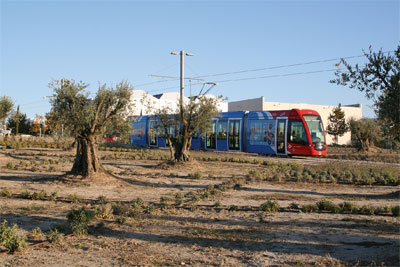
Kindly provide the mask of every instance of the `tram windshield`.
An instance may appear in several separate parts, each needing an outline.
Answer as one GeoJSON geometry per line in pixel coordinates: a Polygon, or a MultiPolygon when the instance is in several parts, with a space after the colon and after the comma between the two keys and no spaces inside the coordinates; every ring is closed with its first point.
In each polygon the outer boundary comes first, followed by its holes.
{"type": "Polygon", "coordinates": [[[303,115],[303,117],[306,123],[309,130],[310,135],[312,140],[312,143],[318,143],[320,142],[325,144],[325,139],[324,135],[323,128],[320,116],[314,115],[303,115]]]}

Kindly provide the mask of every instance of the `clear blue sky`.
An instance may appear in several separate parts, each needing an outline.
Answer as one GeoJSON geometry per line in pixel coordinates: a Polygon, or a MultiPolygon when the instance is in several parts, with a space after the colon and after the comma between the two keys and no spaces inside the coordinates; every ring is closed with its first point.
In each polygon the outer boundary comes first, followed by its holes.
{"type": "MultiPolygon", "coordinates": [[[[156,93],[179,90],[179,80],[143,85],[160,80],[147,75],[152,74],[179,76],[179,57],[170,55],[171,51],[185,50],[196,55],[185,59],[185,74],[189,77],[254,69],[359,55],[371,45],[373,49],[394,50],[399,43],[399,1],[173,1],[12,1],[0,0],[1,15],[1,48],[0,95],[8,95],[30,118],[37,113],[43,115],[51,109],[48,100],[42,98],[53,93],[47,86],[51,79],[71,78],[89,83],[91,92],[96,93],[99,83],[114,84],[124,79],[137,88],[156,93]]],[[[211,92],[216,95],[222,95],[233,101],[264,96],[266,101],[331,105],[359,103],[363,104],[364,116],[375,116],[362,92],[328,83],[334,76],[333,71],[319,73],[219,83],[211,92]]],[[[216,81],[333,69],[336,62],[300,66],[219,76],[205,77],[206,81],[216,81]]],[[[363,58],[348,60],[353,64],[364,62],[363,58]]],[[[199,85],[192,85],[193,94],[199,91],[199,85]]],[[[189,95],[189,82],[186,82],[186,95],[189,95]]]]}

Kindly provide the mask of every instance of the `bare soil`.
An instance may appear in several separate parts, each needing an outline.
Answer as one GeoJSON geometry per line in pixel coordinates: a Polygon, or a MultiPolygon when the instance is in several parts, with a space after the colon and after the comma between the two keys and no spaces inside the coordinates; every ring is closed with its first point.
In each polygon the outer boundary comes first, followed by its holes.
{"type": "MultiPolygon", "coordinates": [[[[118,225],[115,218],[105,219],[101,227],[90,226],[89,236],[65,238],[62,243],[33,247],[22,253],[0,255],[0,266],[96,266],[175,265],[279,266],[283,265],[309,266],[370,265],[399,266],[399,248],[400,218],[387,215],[375,216],[351,214],[337,214],[325,212],[303,213],[298,210],[292,211],[286,208],[294,202],[300,206],[315,203],[323,199],[338,203],[349,201],[359,206],[367,204],[380,207],[399,205],[399,186],[367,186],[336,184],[318,184],[294,182],[270,182],[264,181],[241,186],[236,190],[230,190],[197,202],[195,206],[157,210],[151,214],[144,214],[136,218],[128,218],[126,223],[118,225]],[[277,200],[283,211],[275,213],[259,212],[260,205],[270,199],[277,200]],[[228,207],[234,206],[238,209],[229,211],[228,207]],[[213,208],[217,202],[222,208],[213,208]]],[[[12,150],[8,149],[0,152],[0,190],[8,188],[14,194],[10,197],[0,197],[0,222],[4,220],[18,224],[24,234],[39,226],[45,232],[56,226],[66,222],[66,215],[69,210],[84,205],[91,207],[90,200],[94,201],[101,195],[112,201],[130,203],[138,197],[149,203],[159,204],[161,196],[174,199],[176,193],[186,193],[231,180],[233,176],[245,176],[252,170],[267,168],[261,165],[227,162],[207,162],[199,161],[194,163],[171,165],[159,160],[129,160],[123,159],[103,160],[104,167],[113,174],[111,178],[100,183],[87,182],[77,183],[60,179],[72,166],[73,153],[54,149],[26,149],[12,150]],[[58,192],[58,201],[23,199],[17,196],[27,190],[34,193],[43,190],[49,193],[58,192]],[[63,201],[72,195],[79,196],[86,204],[63,201]],[[196,171],[204,176],[199,179],[192,178],[196,171]],[[18,167],[10,170],[9,162],[18,167]]],[[[324,159],[280,158],[267,158],[280,161],[294,161],[310,165],[326,163],[324,159]]],[[[365,162],[355,162],[357,168],[365,166],[365,162]]],[[[100,152],[101,156],[114,152],[100,152]]]]}

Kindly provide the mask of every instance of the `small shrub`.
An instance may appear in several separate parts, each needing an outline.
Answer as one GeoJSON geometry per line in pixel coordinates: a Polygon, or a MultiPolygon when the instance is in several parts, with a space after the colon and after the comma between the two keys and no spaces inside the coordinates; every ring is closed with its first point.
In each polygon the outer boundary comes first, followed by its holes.
{"type": "Polygon", "coordinates": [[[328,200],[322,200],[317,203],[318,210],[319,209],[321,211],[327,211],[336,213],[340,211],[339,207],[330,201],[328,200]]]}
{"type": "Polygon", "coordinates": [[[103,195],[99,195],[101,196],[98,196],[97,201],[99,204],[106,204],[110,201],[103,195]]]}
{"type": "Polygon", "coordinates": [[[5,219],[1,225],[0,223],[0,245],[2,245],[12,254],[17,251],[23,251],[26,247],[27,246],[26,241],[26,237],[24,236],[17,235],[18,227],[15,223],[12,227],[8,227],[8,223],[5,219]]]}
{"type": "Polygon", "coordinates": [[[88,231],[88,224],[93,220],[95,216],[95,212],[91,210],[89,210],[84,207],[81,208],[76,210],[74,209],[70,210],[67,215],[68,222],[71,228],[72,232],[76,235],[86,235],[88,231]]]}
{"type": "Polygon", "coordinates": [[[8,169],[14,169],[15,166],[13,162],[8,162],[6,166],[8,169]]]}
{"type": "Polygon", "coordinates": [[[58,192],[55,191],[51,193],[50,198],[50,199],[54,201],[57,200],[58,196],[58,192]]]}
{"type": "Polygon", "coordinates": [[[62,234],[57,230],[59,229],[51,229],[48,235],[47,236],[47,241],[49,241],[51,243],[60,243],[62,240],[62,234]]]}
{"type": "Polygon", "coordinates": [[[353,203],[349,202],[345,202],[347,201],[344,202],[339,204],[339,207],[342,212],[353,212],[353,211],[355,207],[353,203]]]}
{"type": "Polygon", "coordinates": [[[10,197],[12,194],[10,190],[11,189],[5,188],[0,191],[0,196],[5,197],[10,197]]]}
{"type": "Polygon", "coordinates": [[[126,215],[128,214],[130,210],[130,206],[126,204],[120,203],[116,203],[112,205],[112,210],[113,215],[122,216],[122,215],[126,215]]]}
{"type": "Polygon", "coordinates": [[[107,205],[103,205],[97,208],[95,214],[96,217],[102,219],[111,219],[113,216],[113,212],[112,205],[109,203],[105,204],[107,205]]]}
{"type": "Polygon", "coordinates": [[[13,253],[18,251],[22,251],[27,247],[26,238],[25,236],[15,235],[14,235],[6,242],[4,246],[8,249],[10,254],[14,254],[13,253]]]}
{"type": "Polygon", "coordinates": [[[375,209],[369,205],[365,205],[361,207],[358,212],[361,214],[370,215],[374,215],[375,213],[375,209]]]}
{"type": "Polygon", "coordinates": [[[238,210],[238,206],[234,205],[230,205],[228,209],[228,211],[237,211],[238,210]]]}
{"type": "Polygon", "coordinates": [[[142,199],[140,197],[136,198],[133,202],[133,205],[136,209],[136,207],[140,207],[144,205],[144,203],[143,199],[142,199]]]}
{"type": "Polygon", "coordinates": [[[39,170],[38,169],[36,166],[32,166],[30,170],[31,172],[35,172],[39,170]]]}
{"type": "Polygon", "coordinates": [[[279,206],[277,201],[275,200],[268,200],[267,202],[263,203],[262,203],[260,207],[262,211],[271,212],[278,212],[280,207],[279,206]]]}
{"type": "Polygon", "coordinates": [[[117,223],[121,225],[126,223],[128,218],[124,216],[119,216],[116,220],[117,223]]]}
{"type": "Polygon", "coordinates": [[[304,212],[308,213],[312,212],[316,212],[318,209],[319,208],[315,205],[311,204],[312,205],[306,205],[301,208],[301,211],[304,212]]]}
{"type": "Polygon", "coordinates": [[[396,217],[399,217],[400,215],[400,205],[396,205],[398,206],[393,206],[391,209],[392,215],[396,217]]]}
{"type": "Polygon", "coordinates": [[[73,203],[80,203],[82,201],[81,197],[76,194],[71,194],[69,195],[68,195],[67,199],[71,201],[73,203]]]}
{"type": "Polygon", "coordinates": [[[44,238],[44,235],[41,229],[42,228],[37,227],[35,228],[30,232],[28,237],[33,240],[40,240],[44,238]]]}
{"type": "Polygon", "coordinates": [[[203,176],[204,175],[200,172],[196,172],[192,174],[191,173],[191,177],[195,179],[201,179],[203,176]]]}
{"type": "Polygon", "coordinates": [[[31,195],[29,191],[26,190],[21,193],[21,198],[27,199],[31,199],[31,195]]]}
{"type": "Polygon", "coordinates": [[[153,214],[155,211],[156,210],[154,206],[153,205],[149,205],[145,207],[145,213],[148,214],[153,214]]]}
{"type": "Polygon", "coordinates": [[[35,192],[31,195],[31,199],[36,200],[45,200],[47,197],[47,193],[43,190],[42,189],[39,193],[35,192]]]}
{"type": "Polygon", "coordinates": [[[299,209],[299,207],[297,203],[293,202],[289,205],[289,209],[295,210],[299,209]]]}
{"type": "Polygon", "coordinates": [[[216,201],[218,202],[215,202],[214,207],[216,208],[220,208],[222,205],[220,201],[216,201]]]}
{"type": "Polygon", "coordinates": [[[49,166],[48,171],[51,172],[55,172],[56,170],[57,169],[53,166],[49,166]]]}

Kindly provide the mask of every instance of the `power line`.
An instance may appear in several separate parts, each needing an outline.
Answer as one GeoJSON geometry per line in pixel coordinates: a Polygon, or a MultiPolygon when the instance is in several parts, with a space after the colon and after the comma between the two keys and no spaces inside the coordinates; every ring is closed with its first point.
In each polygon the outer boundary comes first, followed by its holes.
{"type": "MultiPolygon", "coordinates": [[[[194,78],[198,78],[213,77],[227,75],[236,74],[259,71],[276,69],[290,67],[295,67],[300,66],[307,65],[337,61],[343,59],[349,59],[365,57],[364,53],[363,55],[350,56],[346,57],[339,58],[329,59],[314,61],[299,63],[283,65],[274,66],[261,68],[245,70],[236,71],[232,72],[219,73],[215,74],[202,75],[194,77],[194,78]]],[[[173,81],[174,79],[171,80],[164,80],[146,83],[144,84],[136,85],[136,87],[148,85],[173,81]]],[[[392,51],[386,51],[382,53],[386,53],[395,52],[391,50],[392,51]]]]}
{"type": "MultiPolygon", "coordinates": [[[[335,71],[338,69],[326,69],[324,70],[319,70],[304,72],[300,72],[283,74],[273,75],[263,76],[251,77],[235,79],[223,80],[213,82],[218,83],[232,82],[250,80],[263,79],[281,77],[294,76],[301,75],[318,73],[335,71]]],[[[147,92],[153,92],[166,90],[178,88],[177,86],[172,86],[174,87],[170,87],[161,89],[150,90],[147,92]]],[[[191,85],[198,85],[203,83],[194,83],[191,85]]]]}
{"type": "MultiPolygon", "coordinates": [[[[195,78],[212,77],[226,75],[244,73],[248,72],[252,72],[266,70],[276,69],[289,67],[293,67],[307,65],[322,63],[330,62],[345,59],[349,59],[356,58],[365,57],[364,53],[363,55],[351,56],[340,58],[322,60],[299,63],[283,65],[269,67],[254,69],[237,71],[233,72],[219,73],[215,74],[203,75],[195,78]]],[[[393,52],[395,51],[386,51],[382,53],[388,53],[393,52]]]]}

